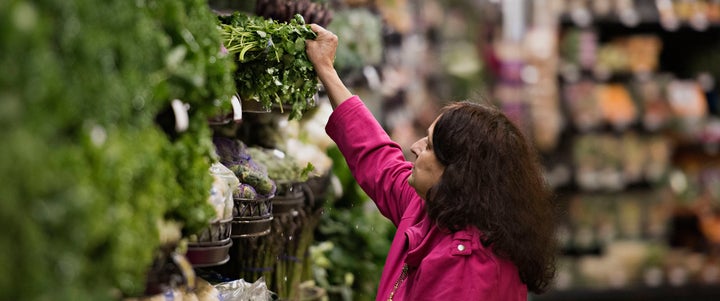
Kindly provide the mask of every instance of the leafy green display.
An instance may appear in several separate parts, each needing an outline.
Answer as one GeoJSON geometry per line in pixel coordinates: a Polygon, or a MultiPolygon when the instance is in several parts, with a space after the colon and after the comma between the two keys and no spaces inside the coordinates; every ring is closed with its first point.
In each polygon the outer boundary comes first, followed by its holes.
{"type": "Polygon", "coordinates": [[[62,0],[30,1],[0,1],[0,139],[0,226],[5,232],[0,238],[0,288],[4,300],[116,300],[121,297],[143,294],[147,271],[160,244],[159,224],[172,220],[181,223],[184,234],[192,233],[205,226],[214,213],[207,200],[212,179],[208,171],[213,151],[206,117],[223,109],[233,92],[232,61],[220,54],[221,44],[215,16],[202,0],[159,0],[119,1],[62,0]],[[171,99],[180,99],[190,105],[188,130],[170,136],[155,122],[160,113],[169,110],[171,99]]]}
{"type": "Polygon", "coordinates": [[[224,45],[229,53],[233,55],[238,67],[235,73],[235,78],[238,93],[243,100],[252,100],[260,102],[265,109],[270,109],[276,104],[282,111],[284,105],[292,106],[289,119],[300,119],[303,113],[315,105],[314,96],[317,92],[318,82],[314,68],[305,51],[305,40],[314,39],[316,35],[298,14],[289,22],[279,22],[269,19],[235,12],[232,16],[221,17],[220,31],[224,45]]]}

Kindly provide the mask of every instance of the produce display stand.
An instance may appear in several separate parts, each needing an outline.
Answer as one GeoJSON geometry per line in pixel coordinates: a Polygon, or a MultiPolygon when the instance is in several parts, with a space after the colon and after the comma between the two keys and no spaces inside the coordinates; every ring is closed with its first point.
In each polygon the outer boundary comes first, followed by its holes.
{"type": "MultiPolygon", "coordinates": [[[[308,251],[319,216],[313,193],[305,182],[290,182],[273,179],[276,186],[272,196],[252,198],[235,197],[234,217],[232,221],[232,246],[229,251],[229,260],[218,265],[199,269],[198,274],[217,280],[242,279],[248,282],[264,281],[269,289],[280,299],[297,300],[301,292],[310,288],[300,289],[301,280],[306,280],[308,273],[308,251]]],[[[238,131],[262,132],[263,125],[252,123],[256,119],[300,119],[304,109],[313,107],[318,100],[317,93],[311,98],[306,98],[304,104],[296,104],[316,87],[306,85],[310,80],[299,81],[293,80],[292,84],[272,85],[266,91],[261,88],[267,81],[257,80],[266,75],[266,69],[297,68],[298,55],[304,55],[304,45],[292,39],[291,44],[282,44],[286,36],[300,33],[298,29],[289,31],[277,22],[287,22],[285,27],[295,26],[300,29],[303,23],[293,13],[283,19],[271,11],[266,11],[260,15],[263,19],[254,17],[258,12],[254,5],[240,7],[233,3],[212,0],[209,4],[223,24],[226,47],[236,61],[238,67],[234,74],[238,91],[237,96],[242,117],[233,121],[226,118],[227,124],[215,123],[220,135],[246,143],[253,142],[238,131]],[[295,64],[285,65],[286,57],[279,61],[274,60],[283,55],[295,55],[295,64]],[[266,42],[247,42],[256,40],[261,41],[275,32],[285,31],[266,42]],[[267,98],[274,99],[269,106],[267,98]],[[266,55],[277,52],[278,56],[266,55]]],[[[279,74],[287,71],[292,76],[310,76],[302,68],[290,70],[275,70],[279,74]]],[[[262,164],[258,159],[248,156],[245,160],[255,159],[253,164],[262,164]]],[[[242,171],[237,171],[237,175],[243,184],[242,171]]],[[[284,76],[272,80],[285,80],[284,76]]],[[[298,9],[297,14],[305,13],[298,9]]],[[[294,10],[301,7],[293,5],[294,10]]]]}

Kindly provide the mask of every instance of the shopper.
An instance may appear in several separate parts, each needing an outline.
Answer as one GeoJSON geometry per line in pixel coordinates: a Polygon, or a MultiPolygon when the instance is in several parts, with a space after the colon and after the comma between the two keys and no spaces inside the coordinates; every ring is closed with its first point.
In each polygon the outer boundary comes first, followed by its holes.
{"type": "Polygon", "coordinates": [[[360,99],[352,94],[339,77],[333,66],[338,37],[314,23],[311,28],[319,35],[316,39],[307,41],[306,52],[327,92],[334,110],[326,126],[327,133],[336,142],[358,183],[374,201],[382,214],[391,220],[398,228],[389,251],[380,281],[376,300],[478,300],[527,301],[529,291],[540,293],[546,289],[554,274],[555,245],[552,194],[546,185],[534,150],[520,131],[499,111],[491,106],[467,102],[457,102],[445,107],[427,131],[427,136],[414,143],[411,149],[417,157],[414,164],[406,161],[398,144],[392,141],[360,99]]]}

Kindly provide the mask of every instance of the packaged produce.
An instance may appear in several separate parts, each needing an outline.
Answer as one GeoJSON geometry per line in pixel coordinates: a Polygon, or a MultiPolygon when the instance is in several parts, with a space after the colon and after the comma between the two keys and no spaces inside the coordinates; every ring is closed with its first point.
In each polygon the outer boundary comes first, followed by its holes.
{"type": "Polygon", "coordinates": [[[238,188],[235,192],[233,198],[254,199],[257,197],[257,193],[253,187],[253,186],[243,183],[238,184],[238,188]]]}
{"type": "Polygon", "coordinates": [[[570,117],[574,126],[582,132],[588,131],[594,129],[603,124],[602,115],[595,92],[595,82],[591,80],[582,80],[575,83],[569,83],[563,87],[564,99],[569,112],[570,117]]]}
{"type": "Polygon", "coordinates": [[[238,196],[243,195],[260,195],[265,197],[274,195],[276,188],[275,182],[268,177],[267,172],[267,168],[264,164],[256,162],[248,151],[248,147],[240,140],[224,137],[213,137],[216,152],[219,157],[220,162],[228,168],[237,178],[239,182],[234,184],[232,195],[238,196]],[[243,186],[243,184],[249,185],[250,187],[243,186]]]}
{"type": "Polygon", "coordinates": [[[604,84],[596,86],[596,96],[604,119],[610,124],[617,129],[624,129],[626,128],[636,121],[638,114],[637,108],[629,92],[625,86],[621,84],[611,83],[613,84],[604,84]]]}
{"type": "Polygon", "coordinates": [[[657,70],[659,62],[659,56],[662,49],[662,42],[658,36],[654,35],[637,35],[627,38],[625,46],[628,59],[629,68],[631,72],[645,74],[653,72],[657,70]]]}
{"type": "Polygon", "coordinates": [[[597,59],[597,33],[595,30],[587,29],[569,29],[564,34],[560,46],[560,53],[565,63],[582,70],[591,70],[595,64],[597,59]]]}
{"type": "Polygon", "coordinates": [[[652,131],[660,130],[665,127],[670,123],[672,116],[672,111],[663,92],[663,86],[665,81],[662,77],[658,77],[645,81],[641,81],[635,84],[635,89],[640,99],[643,109],[642,123],[645,129],[652,131]]]}
{"type": "Polygon", "coordinates": [[[240,140],[224,137],[217,136],[213,138],[213,144],[214,144],[216,153],[219,157],[219,162],[226,166],[230,166],[245,163],[249,161],[250,157],[247,153],[245,144],[240,140]]]}
{"type": "Polygon", "coordinates": [[[274,181],[261,171],[253,169],[249,165],[245,164],[238,164],[230,167],[232,171],[236,174],[241,182],[252,186],[257,193],[266,196],[274,194],[276,187],[274,181]]]}
{"type": "Polygon", "coordinates": [[[670,82],[667,87],[668,100],[675,115],[680,119],[689,121],[696,120],[706,116],[708,110],[705,95],[700,85],[695,80],[682,80],[678,79],[670,82]]]}
{"type": "Polygon", "coordinates": [[[257,161],[267,168],[268,177],[276,181],[287,182],[302,182],[306,181],[310,172],[314,169],[313,165],[309,163],[304,167],[300,166],[297,161],[293,156],[276,149],[268,149],[257,147],[248,147],[247,151],[253,159],[257,161]]]}
{"type": "Polygon", "coordinates": [[[266,301],[272,299],[273,293],[268,289],[265,278],[261,277],[252,283],[248,282],[243,279],[220,283],[213,286],[217,289],[220,300],[231,301],[238,301],[242,300],[247,301],[266,301]]]}
{"type": "Polygon", "coordinates": [[[209,202],[212,204],[216,211],[217,216],[216,220],[226,220],[232,218],[233,196],[240,183],[239,180],[232,171],[221,163],[213,163],[210,169],[210,173],[214,176],[214,180],[209,199],[209,202]]]}
{"type": "Polygon", "coordinates": [[[622,161],[623,177],[625,182],[630,183],[638,182],[643,179],[643,175],[647,150],[646,145],[642,139],[637,133],[630,131],[624,133],[621,139],[622,161]]]}

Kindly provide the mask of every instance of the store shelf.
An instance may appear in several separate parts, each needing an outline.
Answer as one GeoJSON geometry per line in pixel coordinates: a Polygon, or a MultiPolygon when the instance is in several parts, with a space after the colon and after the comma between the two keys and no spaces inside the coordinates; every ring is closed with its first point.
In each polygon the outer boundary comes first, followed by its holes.
{"type": "Polygon", "coordinates": [[[646,287],[618,289],[577,289],[558,291],[553,291],[540,295],[531,295],[530,301],[568,301],[572,300],[595,301],[629,301],[648,300],[661,301],[666,300],[679,301],[690,300],[694,301],[719,300],[720,296],[720,285],[687,285],[689,286],[669,287],[671,286],[652,288],[646,287]]]}

